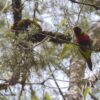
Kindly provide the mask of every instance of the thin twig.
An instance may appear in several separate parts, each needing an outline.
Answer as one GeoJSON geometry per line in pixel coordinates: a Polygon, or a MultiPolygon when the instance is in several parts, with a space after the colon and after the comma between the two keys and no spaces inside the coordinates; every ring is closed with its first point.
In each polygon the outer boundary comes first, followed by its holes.
{"type": "Polygon", "coordinates": [[[50,64],[48,62],[48,66],[51,73],[52,73],[52,76],[57,87],[63,99],[63,100],[67,100],[64,98],[64,96],[57,82],[53,73],[52,72],[52,70],[50,64]]]}
{"type": "MultiPolygon", "coordinates": [[[[79,12],[77,21],[76,26],[78,24],[79,20],[83,7],[83,5],[82,5],[79,12]]],[[[83,0],[83,2],[84,2],[84,1],[83,0]]]]}

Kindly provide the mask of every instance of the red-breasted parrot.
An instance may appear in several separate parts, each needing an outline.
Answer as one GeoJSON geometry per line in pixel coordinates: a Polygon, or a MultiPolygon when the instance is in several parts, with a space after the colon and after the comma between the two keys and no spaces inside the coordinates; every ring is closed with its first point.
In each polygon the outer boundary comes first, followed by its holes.
{"type": "Polygon", "coordinates": [[[91,44],[91,40],[88,35],[89,34],[87,34],[83,32],[82,31],[80,27],[74,27],[73,29],[75,34],[76,40],[76,41],[79,45],[79,48],[80,52],[85,59],[87,63],[90,70],[92,71],[92,67],[91,56],[91,49],[90,51],[91,46],[92,42],[91,44]]]}

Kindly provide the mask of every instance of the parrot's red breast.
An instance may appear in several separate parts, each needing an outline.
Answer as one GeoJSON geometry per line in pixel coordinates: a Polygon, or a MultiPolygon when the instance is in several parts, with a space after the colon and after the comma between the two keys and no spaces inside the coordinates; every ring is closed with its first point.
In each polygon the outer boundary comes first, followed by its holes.
{"type": "Polygon", "coordinates": [[[89,46],[90,44],[90,40],[89,36],[85,33],[82,34],[78,36],[76,36],[76,42],[81,45],[85,46],[89,46]]]}

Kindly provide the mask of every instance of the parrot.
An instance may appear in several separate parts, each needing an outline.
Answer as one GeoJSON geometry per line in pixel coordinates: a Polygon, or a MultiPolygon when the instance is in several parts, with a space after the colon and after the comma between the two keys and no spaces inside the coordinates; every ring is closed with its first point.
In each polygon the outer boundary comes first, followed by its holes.
{"type": "Polygon", "coordinates": [[[19,31],[28,31],[28,27],[32,25],[35,26],[30,28],[35,28],[36,31],[36,28],[38,32],[42,31],[42,29],[40,25],[39,25],[35,19],[33,20],[27,19],[23,19],[21,20],[16,23],[15,23],[11,26],[11,30],[14,31],[16,36],[19,36],[17,35],[21,32],[19,31]]]}
{"type": "Polygon", "coordinates": [[[90,70],[92,71],[92,66],[91,55],[91,51],[92,41],[88,35],[89,34],[87,34],[84,32],[82,32],[81,28],[77,26],[73,28],[74,33],[76,38],[76,41],[79,46],[79,49],[81,54],[84,58],[86,62],[87,63],[90,70]]]}

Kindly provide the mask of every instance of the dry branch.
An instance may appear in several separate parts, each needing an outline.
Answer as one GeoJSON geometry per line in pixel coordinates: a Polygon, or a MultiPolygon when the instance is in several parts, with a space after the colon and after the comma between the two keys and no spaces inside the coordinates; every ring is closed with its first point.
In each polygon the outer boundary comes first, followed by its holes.
{"type": "Polygon", "coordinates": [[[77,0],[70,0],[71,2],[76,3],[81,5],[85,5],[87,6],[94,7],[97,11],[98,9],[99,11],[100,7],[92,4],[85,3],[76,1],[77,0]]]}

